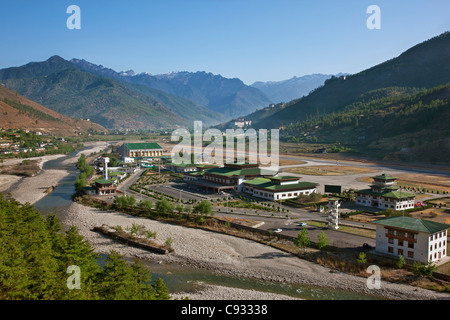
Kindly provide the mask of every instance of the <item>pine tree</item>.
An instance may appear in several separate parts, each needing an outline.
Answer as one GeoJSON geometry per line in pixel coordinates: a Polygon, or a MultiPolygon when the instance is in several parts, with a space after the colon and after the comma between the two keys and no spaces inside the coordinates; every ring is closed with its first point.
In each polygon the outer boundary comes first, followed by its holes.
{"type": "Polygon", "coordinates": [[[101,296],[107,300],[129,300],[134,298],[137,291],[136,282],[133,270],[127,263],[120,254],[114,251],[111,251],[107,258],[107,262],[99,276],[99,279],[102,284],[101,287],[101,296]]]}
{"type": "Polygon", "coordinates": [[[169,294],[169,292],[165,284],[161,278],[158,278],[155,283],[154,287],[156,291],[156,296],[158,300],[168,300],[171,298],[169,294]]]}
{"type": "Polygon", "coordinates": [[[129,267],[123,256],[113,251],[107,258],[107,265],[101,270],[98,264],[98,256],[80,234],[75,227],[71,227],[64,234],[56,216],[49,216],[45,221],[39,212],[30,205],[22,205],[13,199],[4,197],[0,193],[0,299],[52,300],[73,299],[89,300],[94,299],[165,299],[169,298],[167,289],[161,279],[153,287],[150,283],[151,278],[149,270],[142,263],[138,262],[129,267]],[[67,284],[71,277],[67,272],[69,266],[77,266],[80,273],[80,289],[70,289],[67,284]]]}

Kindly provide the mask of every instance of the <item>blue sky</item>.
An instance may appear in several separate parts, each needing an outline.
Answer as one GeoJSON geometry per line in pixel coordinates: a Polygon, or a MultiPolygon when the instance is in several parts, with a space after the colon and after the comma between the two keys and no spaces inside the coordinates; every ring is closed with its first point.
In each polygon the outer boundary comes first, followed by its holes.
{"type": "Polygon", "coordinates": [[[397,56],[414,45],[450,29],[450,0],[429,0],[425,1],[407,0],[336,0],[332,1],[272,0],[109,0],[42,0],[38,1],[22,0],[9,1],[1,0],[1,15],[0,68],[23,65],[31,61],[43,61],[54,55],[59,55],[66,59],[79,58],[120,71],[132,69],[136,72],[165,73],[175,71],[205,71],[231,78],[239,78],[248,84],[258,81],[277,81],[314,73],[334,74],[341,72],[356,73],[397,56]],[[78,5],[81,10],[81,30],[69,30],[66,26],[67,15],[66,10],[69,5],[78,5]],[[370,15],[365,12],[370,5],[378,5],[381,10],[381,30],[369,30],[365,24],[370,15]]]}

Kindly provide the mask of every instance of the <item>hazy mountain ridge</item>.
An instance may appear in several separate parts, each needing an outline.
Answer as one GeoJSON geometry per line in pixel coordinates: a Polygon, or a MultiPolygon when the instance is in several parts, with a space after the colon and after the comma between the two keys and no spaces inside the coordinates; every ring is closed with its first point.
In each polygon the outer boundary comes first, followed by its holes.
{"type": "Polygon", "coordinates": [[[273,102],[258,89],[245,85],[240,79],[236,78],[231,79],[203,71],[193,72],[182,71],[156,75],[153,75],[147,72],[133,75],[123,75],[110,69],[90,63],[84,60],[76,59],[72,59],[71,62],[88,71],[103,75],[131,83],[142,85],[190,100],[201,106],[205,107],[212,111],[219,113],[225,116],[229,119],[247,114],[264,107],[273,102]]]}
{"type": "Polygon", "coordinates": [[[358,73],[344,77],[336,77],[326,80],[324,86],[317,89],[307,96],[290,102],[286,107],[275,114],[258,122],[255,127],[272,128],[287,125],[294,122],[306,120],[307,116],[311,116],[317,113],[324,114],[337,111],[359,99],[361,95],[367,92],[388,87],[401,87],[430,88],[450,83],[450,32],[447,32],[423,42],[407,50],[397,57],[358,73]]]}
{"type": "Polygon", "coordinates": [[[299,77],[295,76],[289,79],[280,81],[270,81],[264,82],[260,81],[254,82],[251,86],[258,89],[268,96],[273,101],[278,103],[291,101],[300,98],[309,94],[312,90],[316,89],[324,84],[324,82],[334,76],[338,77],[349,74],[340,73],[336,75],[328,74],[312,74],[299,77]]]}

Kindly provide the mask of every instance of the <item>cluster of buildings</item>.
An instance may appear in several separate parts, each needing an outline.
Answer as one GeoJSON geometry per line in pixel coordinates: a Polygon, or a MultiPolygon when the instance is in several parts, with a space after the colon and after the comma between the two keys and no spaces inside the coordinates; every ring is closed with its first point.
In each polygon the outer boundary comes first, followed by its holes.
{"type": "MultiPolygon", "coordinates": [[[[384,218],[372,222],[376,227],[376,251],[383,254],[396,258],[402,256],[406,259],[425,263],[438,261],[447,256],[447,230],[450,225],[428,220],[415,218],[401,215],[384,218]]],[[[415,195],[401,190],[396,184],[397,178],[386,174],[383,174],[373,177],[373,182],[368,189],[358,190],[355,194],[355,202],[360,205],[383,210],[392,209],[390,210],[400,211],[415,208],[415,195]]]]}
{"type": "Polygon", "coordinates": [[[135,172],[136,168],[125,165],[121,167],[115,167],[109,168],[108,165],[110,163],[110,159],[107,157],[99,157],[93,162],[98,165],[96,165],[96,170],[102,172],[102,178],[94,180],[92,185],[84,188],[84,193],[87,195],[113,195],[117,193],[117,187],[121,180],[127,177],[128,174],[135,172]]]}
{"type": "MultiPolygon", "coordinates": [[[[276,201],[296,198],[301,195],[309,195],[316,192],[318,184],[311,182],[306,182],[295,176],[281,175],[271,170],[260,167],[256,164],[242,163],[225,164],[221,166],[206,164],[179,164],[167,163],[166,169],[178,173],[182,173],[184,181],[191,185],[202,188],[214,193],[222,193],[226,191],[248,194],[252,196],[271,201],[276,201]]],[[[396,216],[380,219],[372,222],[376,227],[376,251],[383,254],[394,257],[402,256],[406,259],[427,263],[439,261],[447,255],[447,230],[450,226],[442,223],[402,216],[396,216]]],[[[359,205],[382,210],[390,209],[398,211],[414,208],[415,202],[415,195],[401,190],[396,184],[397,178],[386,174],[372,177],[374,182],[366,189],[355,191],[355,202],[359,205]]],[[[164,154],[163,149],[156,143],[126,143],[117,149],[124,162],[135,163],[136,159],[163,158],[164,154]]],[[[117,193],[117,182],[122,178],[116,176],[119,172],[114,173],[107,170],[108,160],[104,159],[103,179],[95,180],[93,185],[87,189],[94,194],[105,195],[117,193]]],[[[329,198],[329,226],[334,229],[338,229],[340,198],[329,198]]]]}
{"type": "MultiPolygon", "coordinates": [[[[185,182],[205,189],[212,192],[219,193],[226,191],[243,192],[258,197],[269,200],[282,200],[295,198],[303,194],[307,195],[316,192],[317,184],[309,182],[301,182],[299,177],[285,176],[277,176],[277,172],[263,168],[259,168],[258,164],[250,164],[246,163],[242,164],[226,164],[220,167],[215,165],[203,164],[178,164],[168,163],[165,168],[174,172],[183,174],[185,182]]],[[[136,159],[161,158],[165,157],[163,148],[156,143],[125,143],[117,149],[117,152],[126,163],[135,162],[136,159]]]]}
{"type": "MultiPolygon", "coordinates": [[[[32,147],[23,147],[22,145],[24,140],[20,138],[22,138],[20,133],[15,133],[7,132],[3,128],[1,132],[6,132],[0,138],[0,155],[18,154],[22,153],[37,152],[45,152],[47,147],[53,146],[53,144],[49,142],[38,142],[32,147]]],[[[25,130],[26,133],[31,133],[37,135],[42,135],[42,132],[37,132],[25,130]]]]}
{"type": "Polygon", "coordinates": [[[184,179],[187,183],[195,185],[217,193],[227,190],[246,193],[253,196],[268,200],[275,201],[296,198],[303,194],[308,195],[315,192],[318,184],[309,182],[301,182],[299,177],[285,176],[278,176],[276,172],[264,168],[260,168],[257,164],[226,164],[222,167],[213,167],[209,168],[199,167],[193,172],[185,172],[184,179]]]}
{"type": "Polygon", "coordinates": [[[107,157],[99,157],[94,162],[96,165],[96,170],[102,172],[102,178],[93,181],[92,185],[84,188],[84,193],[88,195],[113,195],[117,193],[117,187],[121,180],[125,178],[129,174],[135,172],[137,169],[137,162],[148,163],[156,158],[164,158],[164,149],[157,143],[124,143],[117,148],[116,152],[121,159],[121,166],[115,167],[109,167],[110,159],[107,157]]]}

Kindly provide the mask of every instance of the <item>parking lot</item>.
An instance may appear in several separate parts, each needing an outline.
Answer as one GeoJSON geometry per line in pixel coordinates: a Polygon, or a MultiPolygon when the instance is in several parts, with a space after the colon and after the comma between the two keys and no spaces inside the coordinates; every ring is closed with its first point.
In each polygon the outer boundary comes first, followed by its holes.
{"type": "Polygon", "coordinates": [[[224,199],[232,195],[226,193],[220,194],[215,193],[207,191],[201,188],[196,187],[188,184],[184,182],[170,182],[170,183],[155,185],[147,185],[146,188],[160,192],[174,197],[183,200],[181,201],[192,200],[199,200],[197,201],[206,200],[211,200],[224,199]]]}

